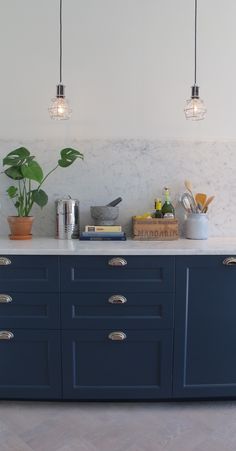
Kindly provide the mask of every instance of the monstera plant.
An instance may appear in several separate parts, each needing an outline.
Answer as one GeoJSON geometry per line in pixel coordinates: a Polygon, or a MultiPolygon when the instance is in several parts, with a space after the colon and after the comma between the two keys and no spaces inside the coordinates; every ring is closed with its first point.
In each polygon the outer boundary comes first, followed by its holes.
{"type": "Polygon", "coordinates": [[[76,150],[71,148],[65,148],[60,151],[60,156],[55,167],[45,174],[42,168],[28,149],[21,147],[9,153],[3,160],[4,172],[14,183],[7,190],[8,197],[12,200],[17,212],[17,216],[9,216],[8,220],[11,230],[10,239],[31,239],[32,235],[31,230],[34,217],[30,216],[32,208],[35,204],[42,208],[48,203],[48,197],[46,193],[42,188],[43,184],[50,175],[59,168],[66,168],[73,164],[78,158],[83,160],[83,154],[76,150]]]}

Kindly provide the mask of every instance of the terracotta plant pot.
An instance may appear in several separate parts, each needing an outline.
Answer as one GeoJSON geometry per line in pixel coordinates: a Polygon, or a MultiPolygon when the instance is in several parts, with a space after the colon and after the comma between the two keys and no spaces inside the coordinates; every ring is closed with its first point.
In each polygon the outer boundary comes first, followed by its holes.
{"type": "Polygon", "coordinates": [[[32,239],[32,233],[31,233],[33,221],[34,221],[34,217],[32,216],[27,217],[9,216],[7,219],[9,224],[11,233],[9,236],[10,239],[15,240],[27,240],[32,239]]]}

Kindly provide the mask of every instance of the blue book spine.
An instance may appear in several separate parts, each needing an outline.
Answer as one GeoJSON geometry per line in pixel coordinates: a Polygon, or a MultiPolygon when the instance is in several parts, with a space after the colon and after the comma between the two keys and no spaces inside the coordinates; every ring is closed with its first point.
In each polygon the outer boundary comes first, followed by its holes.
{"type": "Polygon", "coordinates": [[[120,237],[124,237],[125,235],[125,233],[123,232],[82,232],[81,235],[81,237],[93,237],[93,238],[97,237],[101,238],[105,237],[110,238],[116,237],[116,238],[120,237]]]}
{"type": "Polygon", "coordinates": [[[83,241],[126,241],[126,237],[125,235],[121,237],[96,237],[80,236],[80,240],[83,241]]]}

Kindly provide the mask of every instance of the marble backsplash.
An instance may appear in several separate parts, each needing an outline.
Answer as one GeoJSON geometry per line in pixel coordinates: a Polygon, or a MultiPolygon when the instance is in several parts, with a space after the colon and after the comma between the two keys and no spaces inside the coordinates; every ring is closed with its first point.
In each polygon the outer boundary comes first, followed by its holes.
{"type": "MultiPolygon", "coordinates": [[[[0,140],[0,155],[1,161],[6,153],[22,145],[28,148],[37,158],[39,162],[47,171],[56,165],[59,149],[68,146],[74,147],[84,153],[85,161],[78,161],[68,169],[59,169],[46,181],[44,188],[49,196],[49,204],[42,210],[35,206],[32,214],[36,217],[33,231],[35,236],[53,236],[55,232],[55,200],[68,194],[80,200],[81,227],[91,222],[89,207],[93,205],[102,205],[121,195],[123,201],[120,205],[120,214],[119,221],[129,235],[131,231],[131,217],[153,209],[154,198],[161,195],[163,186],[169,185],[178,216],[182,223],[184,215],[182,209],[178,204],[178,199],[184,188],[183,182],[187,178],[191,180],[196,192],[205,192],[217,196],[209,211],[210,229],[210,236],[236,236],[236,142],[198,142],[176,141],[123,140],[103,141],[89,140],[85,141],[73,140],[62,142],[43,140],[18,142],[10,140],[6,141],[0,140]]],[[[5,193],[6,189],[9,185],[9,179],[2,173],[0,179],[0,202],[1,206],[0,227],[0,235],[8,235],[8,228],[6,217],[10,214],[15,214],[15,210],[5,193]]]]}

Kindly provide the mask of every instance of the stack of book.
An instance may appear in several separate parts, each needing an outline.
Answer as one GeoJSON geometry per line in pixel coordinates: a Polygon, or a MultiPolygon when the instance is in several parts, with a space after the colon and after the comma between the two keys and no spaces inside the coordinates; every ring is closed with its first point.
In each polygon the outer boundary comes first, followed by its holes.
{"type": "Polygon", "coordinates": [[[117,241],[124,241],[126,240],[126,236],[124,232],[123,233],[121,225],[104,226],[87,225],[86,227],[85,225],[85,231],[81,233],[80,238],[80,240],[95,241],[103,240],[104,241],[108,241],[112,240],[117,241]]]}

